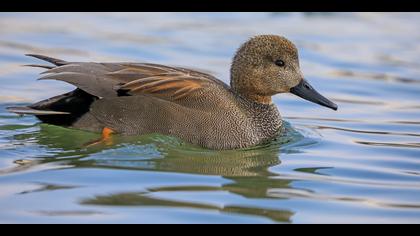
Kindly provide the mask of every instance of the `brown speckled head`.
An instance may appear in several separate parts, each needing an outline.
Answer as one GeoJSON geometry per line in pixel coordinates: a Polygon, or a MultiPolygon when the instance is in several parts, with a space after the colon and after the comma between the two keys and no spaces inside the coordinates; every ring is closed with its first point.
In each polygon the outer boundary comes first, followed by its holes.
{"type": "Polygon", "coordinates": [[[238,50],[233,60],[231,68],[231,86],[233,90],[244,96],[257,102],[266,104],[271,103],[271,96],[278,93],[289,92],[291,88],[299,84],[303,77],[299,65],[298,52],[296,46],[290,41],[283,37],[275,35],[261,35],[252,38],[243,44],[238,50]]]}

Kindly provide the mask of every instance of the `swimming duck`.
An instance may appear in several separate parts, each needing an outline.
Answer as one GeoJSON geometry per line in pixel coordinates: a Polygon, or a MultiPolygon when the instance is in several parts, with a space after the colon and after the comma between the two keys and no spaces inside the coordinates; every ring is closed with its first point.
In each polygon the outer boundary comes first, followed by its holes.
{"type": "Polygon", "coordinates": [[[337,111],[337,105],[321,95],[305,80],[299,66],[298,50],[294,44],[284,37],[275,35],[260,35],[252,38],[239,47],[235,55],[231,67],[230,86],[209,74],[190,69],[147,63],[114,63],[70,62],[41,55],[26,54],[48,62],[53,65],[28,65],[47,69],[39,80],[58,80],[67,82],[77,87],[74,91],[41,101],[25,107],[8,107],[9,111],[19,114],[32,114],[45,123],[101,133],[105,140],[113,133],[128,135],[137,135],[153,133],[175,136],[187,142],[211,149],[231,149],[244,148],[267,142],[282,133],[282,122],[280,114],[271,97],[276,94],[290,92],[302,98],[337,111]]]}

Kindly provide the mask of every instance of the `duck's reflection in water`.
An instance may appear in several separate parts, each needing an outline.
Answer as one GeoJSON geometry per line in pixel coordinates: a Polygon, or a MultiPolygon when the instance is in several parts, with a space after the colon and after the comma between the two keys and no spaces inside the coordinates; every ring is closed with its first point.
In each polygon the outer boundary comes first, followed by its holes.
{"type": "Polygon", "coordinates": [[[203,151],[201,152],[186,151],[181,149],[168,149],[164,150],[164,158],[160,158],[149,160],[146,169],[153,169],[153,171],[160,171],[180,173],[188,173],[221,176],[232,181],[219,187],[205,186],[184,186],[152,188],[145,192],[128,192],[108,195],[96,196],[90,199],[83,200],[81,204],[86,204],[114,206],[152,206],[175,207],[184,207],[198,209],[216,210],[225,213],[233,213],[266,217],[277,222],[289,222],[293,212],[285,209],[276,210],[263,208],[237,205],[226,205],[222,206],[205,203],[200,203],[200,198],[192,203],[187,201],[174,200],[167,198],[155,197],[155,195],[163,194],[168,197],[171,193],[183,192],[196,193],[208,191],[210,192],[225,191],[248,198],[270,198],[267,194],[271,188],[289,188],[290,181],[269,178],[275,174],[268,172],[269,167],[280,164],[279,156],[279,145],[274,146],[270,146],[249,150],[218,152],[203,151]]]}
{"type": "MultiPolygon", "coordinates": [[[[280,205],[278,210],[268,209],[237,204],[220,206],[211,204],[174,200],[153,196],[159,193],[178,192],[199,193],[205,191],[215,192],[224,191],[250,199],[260,198],[273,199],[273,196],[268,195],[271,189],[284,189],[290,188],[291,180],[285,180],[274,178],[277,174],[270,172],[268,168],[280,164],[280,147],[285,142],[290,141],[290,137],[286,137],[261,146],[245,150],[213,151],[194,147],[173,138],[157,135],[152,135],[141,137],[123,137],[115,136],[111,146],[101,145],[90,148],[81,148],[89,139],[96,138],[97,134],[87,134],[83,132],[46,125],[42,125],[40,131],[28,135],[40,145],[51,150],[58,150],[53,157],[44,158],[42,162],[53,162],[65,160],[65,164],[76,168],[92,167],[169,172],[219,176],[231,181],[218,187],[210,186],[184,186],[151,188],[146,191],[137,191],[95,196],[89,199],[83,199],[80,204],[93,205],[120,206],[153,206],[176,207],[215,210],[225,213],[233,213],[266,217],[277,222],[289,222],[293,212],[286,209],[282,209],[280,205]]],[[[24,135],[16,138],[24,138],[24,135]]]]}

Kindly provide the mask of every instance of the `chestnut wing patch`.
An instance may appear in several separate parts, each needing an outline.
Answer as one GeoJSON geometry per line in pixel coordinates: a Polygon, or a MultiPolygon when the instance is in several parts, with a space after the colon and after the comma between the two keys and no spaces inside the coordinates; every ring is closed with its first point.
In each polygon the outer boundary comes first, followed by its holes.
{"type": "Polygon", "coordinates": [[[172,99],[177,100],[192,95],[194,91],[202,89],[212,81],[212,80],[203,74],[192,71],[170,67],[162,66],[160,65],[155,67],[153,64],[140,64],[142,65],[130,66],[125,69],[111,73],[114,76],[125,77],[128,82],[115,87],[120,96],[128,95],[151,94],[157,96],[169,97],[172,99]],[[134,79],[135,76],[138,79],[134,79]]]}
{"type": "Polygon", "coordinates": [[[203,88],[205,81],[198,79],[194,77],[190,77],[183,74],[169,73],[171,74],[165,74],[142,78],[125,84],[121,86],[117,86],[117,92],[120,94],[134,95],[139,94],[147,94],[164,95],[169,96],[176,100],[184,97],[189,95],[193,92],[199,89],[203,88]]]}

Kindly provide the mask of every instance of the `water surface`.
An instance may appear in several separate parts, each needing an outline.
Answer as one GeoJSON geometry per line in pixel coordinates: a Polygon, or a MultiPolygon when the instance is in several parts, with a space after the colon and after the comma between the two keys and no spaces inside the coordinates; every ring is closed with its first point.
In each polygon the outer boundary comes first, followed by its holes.
{"type": "Polygon", "coordinates": [[[138,13],[1,13],[0,21],[0,223],[297,223],[420,223],[420,39],[420,14],[412,13],[138,13]],[[220,151],[203,150],[169,136],[115,137],[115,144],[84,148],[83,144],[99,137],[95,134],[42,124],[30,116],[20,117],[6,112],[6,106],[24,105],[71,90],[73,86],[54,81],[36,81],[40,69],[20,66],[37,62],[22,55],[26,53],[38,53],[74,61],[144,61],[197,68],[210,72],[228,83],[230,60],[238,46],[250,36],[264,33],[284,35],[295,42],[299,49],[302,71],[313,86],[340,106],[337,113],[288,94],[275,95],[274,100],[287,124],[287,132],[269,144],[244,150],[220,151]]]}

